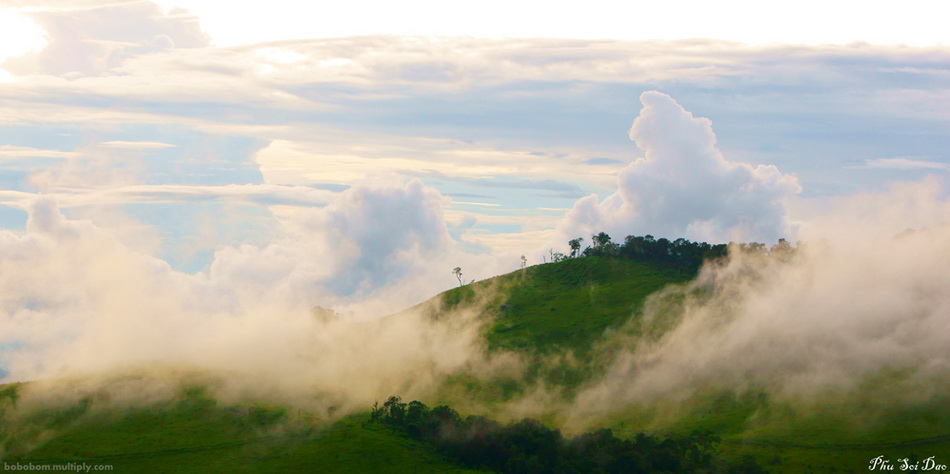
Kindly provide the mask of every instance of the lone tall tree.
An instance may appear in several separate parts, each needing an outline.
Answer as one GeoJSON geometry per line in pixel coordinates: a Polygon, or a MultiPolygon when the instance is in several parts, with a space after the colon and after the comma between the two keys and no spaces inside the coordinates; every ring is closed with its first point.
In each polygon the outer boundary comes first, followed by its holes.
{"type": "Polygon", "coordinates": [[[459,282],[459,286],[462,286],[462,281],[461,277],[462,275],[462,271],[460,267],[455,267],[452,272],[455,274],[459,282]]]}
{"type": "Polygon", "coordinates": [[[573,259],[580,255],[580,250],[581,244],[584,239],[579,237],[579,238],[572,239],[568,242],[571,249],[571,253],[570,255],[573,259]]]}

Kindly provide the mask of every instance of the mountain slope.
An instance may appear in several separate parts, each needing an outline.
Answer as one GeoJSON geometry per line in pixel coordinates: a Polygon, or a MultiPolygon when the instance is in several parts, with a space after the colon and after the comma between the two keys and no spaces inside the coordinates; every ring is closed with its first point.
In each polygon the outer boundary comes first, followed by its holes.
{"type": "MultiPolygon", "coordinates": [[[[331,424],[317,422],[293,409],[256,402],[227,406],[206,397],[199,391],[186,391],[173,402],[140,408],[95,409],[93,401],[39,410],[24,418],[0,417],[0,451],[5,462],[78,462],[112,464],[123,472],[179,472],[184,465],[192,472],[288,472],[318,470],[325,472],[364,472],[386,467],[387,472],[456,472],[463,470],[423,444],[367,422],[366,414],[345,417],[331,424]]],[[[689,396],[630,405],[627,409],[606,414],[594,427],[609,427],[620,436],[635,437],[639,432],[685,434],[706,429],[723,438],[722,454],[736,460],[748,454],[774,472],[864,472],[872,458],[883,455],[894,465],[902,458],[950,464],[950,392],[943,387],[920,387],[912,382],[913,371],[897,369],[881,373],[850,391],[819,393],[811,399],[782,399],[756,386],[721,388],[697,387],[689,396]],[[900,393],[919,392],[911,404],[895,405],[900,393]]],[[[540,385],[561,396],[547,401],[568,408],[575,390],[603,372],[606,333],[621,332],[635,340],[642,327],[636,324],[647,297],[668,285],[684,283],[692,276],[661,265],[616,258],[586,257],[532,267],[447,291],[408,311],[421,311],[434,318],[452,317],[452,310],[466,308],[480,313],[489,348],[494,352],[515,351],[528,362],[528,373],[507,385],[460,377],[446,382],[462,389],[445,391],[449,404],[468,402],[469,413],[502,407],[540,385]],[[570,352],[575,358],[554,357],[570,352]]],[[[16,403],[17,385],[0,386],[0,413],[16,403]]]]}
{"type": "Polygon", "coordinates": [[[584,353],[603,335],[605,330],[621,326],[640,311],[647,296],[668,285],[685,282],[695,275],[678,272],[663,265],[618,258],[587,257],[534,266],[448,291],[419,307],[436,307],[449,310],[466,305],[474,305],[493,322],[485,334],[491,348],[545,353],[569,350],[584,353]]]}

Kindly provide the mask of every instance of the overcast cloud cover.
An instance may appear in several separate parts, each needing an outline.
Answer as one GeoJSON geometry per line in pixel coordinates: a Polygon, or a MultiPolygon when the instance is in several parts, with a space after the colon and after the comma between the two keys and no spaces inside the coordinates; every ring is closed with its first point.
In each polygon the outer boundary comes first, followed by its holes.
{"type": "MultiPolygon", "coordinates": [[[[450,270],[460,265],[466,282],[517,269],[524,253],[534,265],[551,249],[566,251],[566,240],[604,230],[618,240],[631,233],[714,241],[816,238],[821,222],[863,218],[896,224],[911,214],[920,218],[900,229],[887,227],[887,238],[909,227],[944,226],[946,212],[894,211],[886,196],[894,181],[906,181],[905,190],[926,189],[928,209],[944,209],[950,144],[950,51],[944,46],[746,44],[713,39],[641,40],[395,36],[322,37],[218,46],[194,13],[148,2],[49,2],[4,2],[5,11],[27,16],[45,32],[45,44],[0,60],[0,366],[11,381],[148,360],[205,362],[236,357],[249,366],[275,364],[314,342],[298,334],[312,334],[334,357],[320,359],[315,351],[295,359],[329,382],[366,341],[315,335],[307,311],[320,304],[357,320],[391,313],[458,284],[450,270]],[[846,212],[857,201],[867,201],[866,212],[846,212]],[[215,333],[219,349],[200,355],[215,333]],[[278,355],[256,360],[268,348],[278,355]]],[[[414,333],[411,326],[373,336],[381,347],[420,346],[420,351],[400,352],[409,367],[436,367],[433,379],[463,366],[498,367],[483,352],[468,320],[460,327],[424,326],[405,344],[393,334],[414,333]],[[470,348],[440,366],[445,347],[470,348]]],[[[648,390],[633,376],[631,386],[598,388],[611,397],[648,390]]],[[[658,371],[679,364],[660,349],[658,371]]],[[[946,261],[946,248],[936,246],[933,260],[946,261]]],[[[386,359],[375,351],[362,370],[386,359]]],[[[688,334],[672,338],[669,347],[690,340],[688,334]]]]}

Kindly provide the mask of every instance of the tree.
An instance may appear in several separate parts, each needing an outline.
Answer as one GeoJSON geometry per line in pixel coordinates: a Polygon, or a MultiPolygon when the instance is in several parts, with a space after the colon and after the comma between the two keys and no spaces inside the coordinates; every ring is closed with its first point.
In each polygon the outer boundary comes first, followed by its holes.
{"type": "Polygon", "coordinates": [[[641,260],[647,252],[647,242],[645,237],[628,235],[625,239],[620,251],[622,257],[641,260]]]}
{"type": "Polygon", "coordinates": [[[594,242],[594,247],[598,248],[602,248],[610,244],[611,240],[610,236],[604,232],[601,232],[592,236],[593,244],[594,242]]]}
{"type": "Polygon", "coordinates": [[[327,323],[335,321],[343,320],[343,315],[331,309],[320,306],[316,306],[310,309],[310,313],[316,320],[322,323],[327,323]]]}
{"type": "Polygon", "coordinates": [[[601,232],[592,236],[593,247],[586,248],[583,254],[587,256],[594,256],[609,257],[616,256],[619,251],[619,246],[611,241],[611,237],[604,232],[601,232]]]}
{"type": "Polygon", "coordinates": [[[572,239],[568,242],[571,249],[570,257],[575,258],[580,255],[580,250],[581,244],[584,239],[580,237],[578,238],[572,239]]]}
{"type": "Polygon", "coordinates": [[[527,259],[525,255],[522,255],[521,258],[521,269],[525,269],[526,267],[527,259]]]}
{"type": "Polygon", "coordinates": [[[791,253],[794,249],[788,241],[784,238],[780,238],[775,245],[773,245],[770,251],[772,253],[783,254],[787,254],[791,253]]]}
{"type": "Polygon", "coordinates": [[[751,458],[744,458],[738,463],[724,461],[719,455],[720,438],[709,431],[695,431],[688,436],[674,436],[665,439],[643,433],[628,439],[617,438],[608,428],[565,439],[559,430],[550,428],[535,420],[527,418],[515,423],[504,425],[482,416],[471,415],[462,419],[456,411],[444,405],[430,409],[420,401],[404,402],[394,394],[381,406],[374,402],[370,421],[383,424],[431,446],[439,453],[467,467],[502,472],[533,473],[564,472],[642,473],[663,472],[722,472],[756,474],[767,472],[751,458]]]}
{"type": "Polygon", "coordinates": [[[455,267],[452,272],[455,274],[459,282],[459,286],[462,286],[462,281],[461,277],[462,275],[462,271],[460,267],[455,267]]]}

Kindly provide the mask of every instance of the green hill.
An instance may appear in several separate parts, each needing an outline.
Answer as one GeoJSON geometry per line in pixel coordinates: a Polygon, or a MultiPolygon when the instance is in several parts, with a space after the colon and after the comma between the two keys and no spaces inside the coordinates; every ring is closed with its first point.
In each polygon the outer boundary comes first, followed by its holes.
{"type": "Polygon", "coordinates": [[[694,275],[681,273],[660,265],[619,258],[588,257],[535,266],[447,291],[431,301],[418,306],[439,308],[432,313],[448,312],[459,306],[473,305],[494,323],[486,330],[486,337],[492,349],[510,349],[525,352],[548,353],[570,350],[584,355],[608,328],[618,328],[640,311],[647,296],[668,285],[687,281],[694,275]]]}
{"type": "MultiPolygon", "coordinates": [[[[94,410],[89,400],[14,417],[3,415],[16,405],[18,385],[0,386],[0,454],[6,462],[110,464],[119,472],[304,472],[464,472],[464,467],[441,456],[433,448],[380,425],[368,423],[368,412],[345,417],[332,423],[318,421],[294,409],[254,401],[228,407],[204,396],[200,390],[185,390],[176,400],[134,409],[94,410]]],[[[479,313],[490,351],[515,351],[529,362],[528,373],[519,378],[487,381],[462,374],[447,380],[438,401],[456,404],[461,413],[475,406],[493,416],[492,408],[516,399],[540,382],[569,402],[577,388],[603,371],[613,333],[635,338],[644,331],[662,331],[663,321],[653,322],[659,327],[644,327],[638,318],[647,296],[669,285],[687,282],[693,275],[672,266],[619,258],[585,257],[532,267],[450,290],[410,310],[426,312],[432,318],[452,317],[454,310],[465,308],[479,313]]],[[[934,390],[912,405],[891,405],[894,392],[919,390],[904,371],[884,371],[853,392],[826,395],[820,400],[781,401],[754,387],[732,390],[698,388],[686,399],[666,400],[608,415],[598,425],[630,439],[640,433],[682,435],[705,429],[722,438],[721,454],[734,461],[748,455],[773,472],[864,472],[872,458],[883,455],[895,466],[901,458],[922,461],[933,455],[941,464],[950,464],[950,398],[945,390],[934,390]]],[[[555,425],[561,418],[554,415],[541,421],[555,425]]]]}
{"type": "MultiPolygon", "coordinates": [[[[945,387],[922,387],[910,381],[910,371],[886,369],[850,392],[825,392],[819,400],[777,400],[755,387],[731,390],[697,387],[690,398],[634,407],[603,420],[601,425],[632,437],[641,432],[688,434],[696,430],[709,430],[723,438],[723,454],[736,460],[748,455],[775,472],[864,472],[870,460],[883,454],[895,465],[898,459],[926,459],[931,456],[946,465],[950,460],[950,396],[945,387]],[[894,404],[900,392],[931,393],[912,404],[894,404]]],[[[617,258],[587,257],[532,267],[446,292],[438,300],[443,311],[473,303],[493,322],[486,329],[486,337],[493,350],[508,349],[538,355],[538,361],[546,354],[572,352],[581,363],[544,367],[530,383],[542,378],[547,385],[563,384],[568,397],[574,393],[573,389],[601,372],[600,362],[611,347],[605,333],[623,331],[635,339],[644,332],[663,331],[665,321],[652,321],[656,327],[644,327],[638,317],[647,297],[663,287],[687,282],[696,275],[675,270],[674,266],[617,258]]],[[[512,384],[503,395],[469,384],[470,391],[482,399],[503,400],[516,396],[522,387],[512,384]]]]}
{"type": "Polygon", "coordinates": [[[61,466],[82,464],[108,466],[115,472],[168,473],[189,472],[274,473],[301,472],[376,472],[384,465],[386,472],[427,473],[470,472],[449,462],[429,447],[383,427],[368,423],[368,414],[349,416],[331,425],[315,423],[280,407],[260,405],[222,406],[195,390],[188,390],[173,402],[126,410],[115,409],[104,413],[90,412],[88,403],[35,413],[15,427],[4,426],[3,461],[8,464],[61,466]],[[46,441],[41,438],[54,429],[57,434],[46,441]]]}

